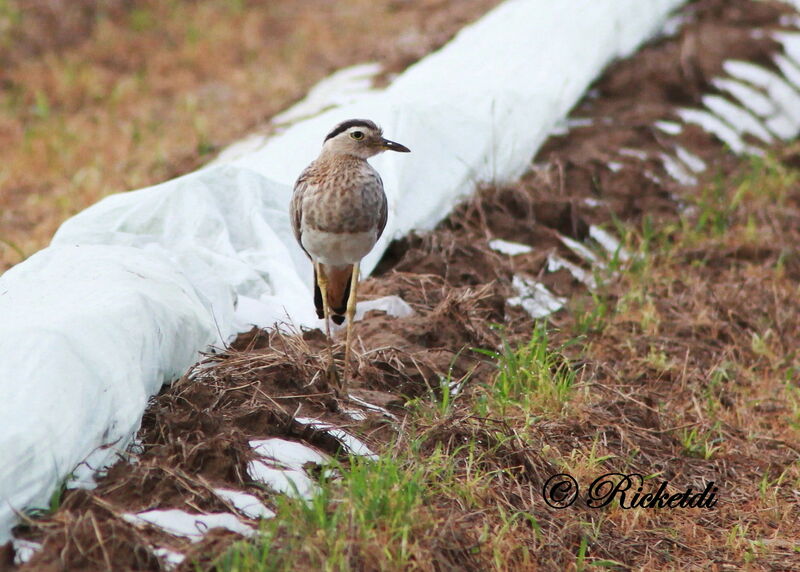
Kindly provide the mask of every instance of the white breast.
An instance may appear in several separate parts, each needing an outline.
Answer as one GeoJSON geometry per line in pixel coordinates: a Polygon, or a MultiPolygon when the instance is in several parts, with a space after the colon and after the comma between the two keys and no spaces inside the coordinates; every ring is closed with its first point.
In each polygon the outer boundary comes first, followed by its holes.
{"type": "Polygon", "coordinates": [[[370,231],[351,233],[333,233],[321,231],[306,227],[302,232],[301,241],[304,248],[311,256],[314,261],[329,265],[341,266],[354,264],[358,262],[371,251],[377,239],[375,230],[370,231]]]}

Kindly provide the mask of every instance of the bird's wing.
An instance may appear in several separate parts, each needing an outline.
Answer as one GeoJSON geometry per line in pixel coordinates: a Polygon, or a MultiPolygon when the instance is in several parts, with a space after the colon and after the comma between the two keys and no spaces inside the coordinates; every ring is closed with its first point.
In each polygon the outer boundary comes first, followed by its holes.
{"type": "Polygon", "coordinates": [[[387,199],[383,189],[383,182],[376,170],[376,173],[381,192],[380,195],[379,214],[378,229],[376,240],[380,238],[384,231],[387,222],[388,214],[388,210],[387,199]]]}
{"type": "Polygon", "coordinates": [[[290,204],[290,217],[294,235],[298,243],[305,253],[311,258],[310,254],[306,250],[302,243],[302,215],[303,217],[302,206],[303,200],[308,187],[308,182],[309,168],[307,168],[299,176],[295,184],[290,204]]]}

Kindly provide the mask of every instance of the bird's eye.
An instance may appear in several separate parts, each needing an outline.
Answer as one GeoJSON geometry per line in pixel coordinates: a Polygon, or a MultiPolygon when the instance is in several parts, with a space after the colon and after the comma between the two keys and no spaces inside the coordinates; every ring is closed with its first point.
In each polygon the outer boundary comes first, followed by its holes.
{"type": "Polygon", "coordinates": [[[360,140],[364,138],[364,133],[360,131],[355,131],[350,134],[352,138],[356,140],[360,140]]]}

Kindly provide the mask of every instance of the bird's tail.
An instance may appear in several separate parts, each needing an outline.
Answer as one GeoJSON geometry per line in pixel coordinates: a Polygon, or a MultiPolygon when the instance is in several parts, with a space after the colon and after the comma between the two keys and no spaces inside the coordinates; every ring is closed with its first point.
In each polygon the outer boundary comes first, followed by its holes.
{"type": "MultiPolygon", "coordinates": [[[[320,269],[324,274],[327,279],[327,297],[332,319],[337,325],[344,323],[348,300],[350,293],[352,274],[353,269],[352,265],[342,266],[327,266],[320,264],[320,269]]],[[[315,267],[314,282],[314,300],[318,318],[324,318],[324,311],[321,291],[319,287],[317,272],[315,267]]]]}

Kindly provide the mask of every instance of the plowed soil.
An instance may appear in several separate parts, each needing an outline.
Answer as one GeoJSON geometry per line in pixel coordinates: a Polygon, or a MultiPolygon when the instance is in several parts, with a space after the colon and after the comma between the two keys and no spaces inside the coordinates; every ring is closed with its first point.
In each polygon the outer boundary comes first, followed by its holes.
{"type": "MultiPolygon", "coordinates": [[[[540,501],[542,484],[561,470],[548,450],[567,456],[596,442],[613,457],[605,467],[630,472],[631,466],[669,481],[679,489],[715,480],[724,498],[714,511],[662,511],[641,526],[626,527],[611,519],[597,528],[592,556],[622,563],[618,568],[739,568],[747,550],[726,540],[735,525],[747,523],[768,539],[771,527],[754,514],[762,475],[780,475],[798,461],[796,435],[772,423],[788,406],[743,375],[711,385],[711,374],[729,360],[751,362],[756,372],[768,354],[792,356],[800,343],[797,290],[800,273],[800,186],[793,186],[780,207],[765,202],[752,215],[764,234],[749,243],[725,242],[681,248],[641,300],[629,303],[630,312],[608,317],[603,328],[583,328],[582,352],[570,356],[580,364],[584,394],[568,416],[545,416],[521,438],[503,419],[482,419],[460,408],[427,430],[427,446],[450,448],[463,436],[504,434],[511,437],[493,461],[498,468],[516,467],[494,492],[511,506],[532,513],[541,530],[517,533],[517,546],[528,546],[541,569],[571,568],[582,537],[577,522],[591,520],[598,512],[580,504],[557,512],[540,501]],[[685,454],[682,427],[704,429],[695,401],[703,391],[710,391],[728,413],[718,428],[726,445],[711,457],[685,454]],[[761,351],[753,336],[764,337],[765,323],[772,329],[761,351]],[[644,311],[658,317],[649,328],[644,311]]],[[[684,24],[676,34],[653,41],[632,58],[612,65],[572,114],[581,121],[540,149],[529,173],[513,185],[481,188],[430,233],[395,242],[359,292],[366,299],[395,294],[410,304],[416,314],[400,319],[376,311],[357,323],[352,393],[388,409],[400,421],[407,416],[406,402],[441,392],[441,379],[465,380],[459,399],[475,399],[494,381],[495,363],[470,348],[496,349],[505,339],[513,345],[529,341],[534,322],[522,308],[509,305],[514,275],[537,279],[568,302],[567,309],[549,317],[554,345],[576,336],[579,311],[593,300],[588,288],[566,270],[547,271],[548,256],[555,253],[576,264],[587,265],[560,237],[589,242],[589,225],[599,225],[619,235],[619,229],[678,229],[711,181],[731,177],[742,165],[720,142],[694,126],[673,137],[654,127],[655,121],[674,119],[677,107],[698,106],[727,59],[734,58],[769,65],[779,46],[753,29],[775,29],[788,9],[777,3],[700,0],[683,10],[684,24]],[[708,167],[697,186],[682,186],[664,171],[660,155],[673,152],[677,144],[704,160],[708,167]],[[534,246],[530,253],[510,256],[492,250],[487,242],[494,237],[534,246]],[[641,159],[623,152],[638,149],[641,159]]],[[[205,569],[238,537],[216,530],[196,545],[155,530],[140,530],[120,519],[122,513],[156,508],[230,512],[209,490],[221,486],[248,491],[271,505],[275,497],[250,481],[245,466],[253,457],[248,440],[276,436],[309,442],[334,456],[346,458],[337,441],[294,420],[296,416],[317,417],[346,428],[382,455],[403,424],[373,412],[357,422],[344,411],[358,405],[338,401],[325,380],[325,337],[318,329],[295,336],[255,330],[203,360],[204,364],[163,390],[147,409],[140,434],[141,452],[111,468],[93,491],[66,490],[58,510],[18,528],[17,535],[45,544],[23,570],[160,569],[148,546],[168,546],[188,555],[180,570],[205,569]]],[[[428,560],[414,563],[422,570],[491,570],[492,555],[481,552],[480,528],[493,517],[488,513],[463,513],[450,505],[435,508],[449,525],[430,532],[428,560]]],[[[799,562],[790,542],[769,552],[754,564],[764,569],[790,569],[799,562]]],[[[783,539],[799,535],[797,497],[785,488],[783,524],[772,523],[783,539]]],[[[623,300],[633,287],[631,279],[610,277],[599,292],[611,305],[623,300]]],[[[645,230],[627,236],[629,249],[640,248],[645,230]]],[[[352,568],[370,568],[355,554],[352,568]]],[[[343,338],[334,347],[341,365],[343,338]]],[[[791,151],[782,151],[788,164],[794,161],[791,151]]]]}

